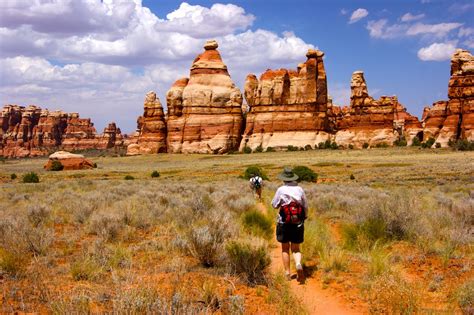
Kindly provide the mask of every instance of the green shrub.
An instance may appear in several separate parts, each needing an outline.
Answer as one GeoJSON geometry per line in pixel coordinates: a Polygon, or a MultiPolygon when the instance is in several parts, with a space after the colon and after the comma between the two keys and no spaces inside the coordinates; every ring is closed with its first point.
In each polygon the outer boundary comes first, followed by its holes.
{"type": "Polygon", "coordinates": [[[313,149],[311,145],[309,144],[308,144],[303,148],[306,150],[312,150],[313,149]]]}
{"type": "Polygon", "coordinates": [[[97,163],[93,163],[93,168],[97,168],[98,167],[97,163]]]}
{"type": "Polygon", "coordinates": [[[368,274],[370,278],[375,278],[384,274],[390,272],[390,253],[386,253],[384,246],[380,246],[377,241],[368,254],[369,265],[368,266],[368,274]]]}
{"type": "Polygon", "coordinates": [[[305,166],[296,166],[293,168],[293,172],[300,178],[298,178],[298,182],[305,181],[310,182],[314,182],[317,180],[318,176],[314,171],[309,168],[305,166]]]}
{"type": "Polygon", "coordinates": [[[254,152],[259,153],[263,152],[263,148],[262,145],[258,145],[260,146],[257,146],[255,150],[254,151],[254,152]]]}
{"type": "Polygon", "coordinates": [[[473,314],[474,312],[474,280],[469,280],[466,282],[458,288],[455,295],[455,299],[460,309],[462,310],[463,314],[473,314]]]}
{"type": "Polygon", "coordinates": [[[320,220],[316,219],[317,220],[308,220],[305,224],[305,241],[302,245],[302,251],[304,254],[304,258],[312,259],[317,257],[320,252],[331,246],[331,238],[328,226],[320,220]]]}
{"type": "Polygon", "coordinates": [[[267,247],[264,241],[257,239],[251,239],[247,240],[237,240],[229,241],[226,246],[226,253],[227,259],[231,272],[241,276],[250,284],[261,284],[265,283],[265,272],[271,261],[270,257],[267,251],[267,247]]]}
{"type": "Polygon", "coordinates": [[[157,178],[160,177],[160,173],[158,171],[154,170],[151,174],[152,179],[153,178],[157,178]]]}
{"type": "Polygon", "coordinates": [[[70,268],[70,272],[72,276],[75,281],[86,280],[93,280],[97,278],[101,271],[101,267],[92,259],[89,257],[83,257],[72,264],[70,268]]]}
{"type": "Polygon", "coordinates": [[[322,148],[326,149],[330,149],[331,147],[331,142],[329,139],[324,142],[324,147],[322,148]]]}
{"type": "Polygon", "coordinates": [[[325,143],[324,142],[320,142],[317,146],[318,149],[325,149],[325,143]]]}
{"type": "Polygon", "coordinates": [[[437,142],[436,141],[435,148],[441,148],[441,143],[437,142]]]}
{"type": "Polygon", "coordinates": [[[287,151],[297,151],[300,149],[297,147],[292,145],[288,145],[287,147],[287,151]]]}
{"type": "Polygon", "coordinates": [[[273,229],[272,220],[259,211],[255,210],[251,210],[243,213],[242,218],[242,223],[245,230],[253,235],[261,237],[268,239],[272,237],[273,233],[273,229]]]}
{"type": "Polygon", "coordinates": [[[421,147],[424,148],[431,148],[435,142],[435,139],[432,137],[431,137],[425,142],[421,143],[421,147]]]}
{"type": "Polygon", "coordinates": [[[319,253],[319,268],[326,272],[333,271],[343,271],[347,269],[348,264],[348,260],[346,254],[340,248],[324,247],[319,253]]]}
{"type": "Polygon", "coordinates": [[[266,150],[266,152],[275,152],[275,149],[272,147],[267,147],[266,150]]]}
{"type": "Polygon", "coordinates": [[[473,151],[474,149],[474,141],[462,140],[458,140],[454,145],[454,149],[460,151],[473,151]]]}
{"type": "Polygon", "coordinates": [[[243,148],[243,153],[248,154],[252,153],[252,149],[250,147],[246,146],[243,148]]]}
{"type": "Polygon", "coordinates": [[[2,163],[6,163],[6,158],[4,156],[0,156],[0,162],[2,163]]]}
{"type": "Polygon", "coordinates": [[[351,180],[355,180],[355,176],[352,174],[351,173],[350,178],[351,180]]]}
{"type": "Polygon", "coordinates": [[[387,148],[389,147],[388,143],[384,142],[380,142],[382,143],[377,143],[375,147],[378,148],[387,148]]]}
{"type": "Polygon", "coordinates": [[[352,150],[353,148],[354,150],[354,145],[353,144],[349,144],[348,147],[348,148],[352,150]]]}
{"type": "Polygon", "coordinates": [[[405,137],[403,136],[400,137],[400,138],[395,141],[394,141],[393,145],[396,146],[401,147],[403,146],[407,146],[407,142],[405,137]]]}
{"type": "Polygon", "coordinates": [[[15,180],[17,177],[18,176],[14,173],[13,172],[10,176],[11,180],[15,180]]]}
{"type": "Polygon", "coordinates": [[[369,143],[365,142],[365,144],[364,142],[362,147],[365,149],[369,148],[369,143]]]}
{"type": "Polygon", "coordinates": [[[64,169],[64,167],[60,161],[58,160],[53,160],[51,164],[50,170],[53,171],[60,171],[64,169]]]}
{"type": "Polygon", "coordinates": [[[336,142],[332,142],[330,145],[330,148],[334,150],[337,150],[339,147],[337,143],[336,142]]]}
{"type": "Polygon", "coordinates": [[[421,142],[419,138],[418,137],[414,137],[412,142],[412,146],[420,146],[421,144],[421,142]]]}
{"type": "Polygon", "coordinates": [[[341,230],[345,249],[346,248],[354,250],[355,249],[367,249],[373,247],[377,241],[384,241],[388,239],[388,236],[386,230],[386,224],[383,219],[379,218],[369,218],[364,221],[357,223],[351,223],[343,224],[341,230]]]}
{"type": "Polygon", "coordinates": [[[0,270],[8,274],[15,276],[21,274],[26,268],[28,264],[29,259],[27,255],[18,251],[9,251],[5,250],[0,247],[0,270]]]}
{"type": "Polygon", "coordinates": [[[127,175],[123,178],[126,180],[134,180],[135,178],[134,177],[130,175],[127,175]]]}
{"type": "Polygon", "coordinates": [[[247,168],[244,173],[243,178],[249,180],[252,176],[252,174],[257,175],[261,177],[265,180],[268,180],[268,178],[264,171],[258,166],[254,165],[248,167],[247,168]]]}
{"type": "Polygon", "coordinates": [[[39,182],[39,178],[37,174],[33,172],[32,172],[25,174],[23,177],[23,183],[37,183],[39,182]]]}

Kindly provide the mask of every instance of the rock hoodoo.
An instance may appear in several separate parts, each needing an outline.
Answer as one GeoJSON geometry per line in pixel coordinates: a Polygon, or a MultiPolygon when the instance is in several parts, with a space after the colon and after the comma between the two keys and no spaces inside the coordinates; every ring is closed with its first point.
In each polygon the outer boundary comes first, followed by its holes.
{"type": "Polygon", "coordinates": [[[465,139],[469,141],[474,141],[474,56],[467,50],[458,49],[454,54],[451,60],[451,76],[448,87],[448,101],[438,101],[431,106],[424,109],[422,121],[424,128],[423,138],[426,139],[432,137],[443,147],[448,146],[449,141],[455,141],[459,139],[465,139]]]}
{"type": "Polygon", "coordinates": [[[365,142],[372,146],[383,143],[390,145],[402,136],[406,138],[409,143],[422,131],[421,125],[417,118],[407,113],[405,108],[398,101],[397,96],[383,96],[378,100],[373,99],[369,94],[363,71],[355,71],[352,76],[351,83],[351,88],[350,107],[336,108],[331,109],[336,117],[336,126],[335,143],[346,146],[351,144],[357,147],[362,147],[365,142]]]}
{"type": "Polygon", "coordinates": [[[247,116],[245,129],[240,147],[241,150],[247,146],[254,150],[257,146],[280,148],[290,145],[302,147],[309,145],[313,147],[329,138],[330,127],[328,123],[327,110],[328,99],[326,75],[323,60],[324,53],[322,51],[310,49],[306,55],[307,61],[299,65],[296,70],[281,69],[277,70],[268,70],[260,76],[260,80],[253,74],[247,75],[244,94],[249,108],[247,116]]]}
{"type": "Polygon", "coordinates": [[[204,47],[205,51],[196,58],[192,64],[189,79],[183,78],[176,81],[167,93],[168,118],[167,123],[167,147],[169,153],[223,153],[237,149],[240,141],[243,120],[242,109],[242,96],[240,90],[235,86],[217,49],[218,45],[216,41],[207,41],[204,47]]]}
{"type": "Polygon", "coordinates": [[[137,128],[138,136],[135,143],[130,144],[127,148],[127,155],[147,154],[156,153],[161,153],[166,152],[166,139],[167,133],[165,117],[162,105],[155,92],[151,91],[147,93],[144,104],[144,114],[137,119],[137,128]]]}
{"type": "Polygon", "coordinates": [[[60,111],[49,111],[34,105],[30,105],[26,107],[15,105],[5,105],[0,114],[0,155],[8,158],[43,156],[56,149],[61,148],[66,148],[70,150],[97,149],[117,148],[122,146],[123,138],[119,129],[112,123],[104,130],[104,134],[98,135],[90,119],[85,119],[79,118],[79,114],[75,113],[67,113],[60,111]]]}

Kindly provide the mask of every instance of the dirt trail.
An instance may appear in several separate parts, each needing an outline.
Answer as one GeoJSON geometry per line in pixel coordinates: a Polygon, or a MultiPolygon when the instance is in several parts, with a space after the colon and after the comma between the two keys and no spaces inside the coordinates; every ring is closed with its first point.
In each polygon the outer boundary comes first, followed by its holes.
{"type": "MultiPolygon", "coordinates": [[[[327,290],[322,289],[320,280],[308,276],[304,284],[299,284],[294,278],[290,282],[290,286],[295,296],[299,297],[305,307],[309,312],[309,314],[325,314],[340,314],[344,315],[351,314],[360,314],[361,312],[353,309],[343,301],[342,297],[339,297],[332,294],[327,290]]],[[[275,273],[283,270],[281,259],[281,248],[279,243],[273,238],[271,257],[272,260],[270,270],[275,273]]],[[[258,203],[257,208],[265,214],[267,210],[263,203],[258,203]]],[[[295,272],[292,269],[292,274],[295,272]]]]}

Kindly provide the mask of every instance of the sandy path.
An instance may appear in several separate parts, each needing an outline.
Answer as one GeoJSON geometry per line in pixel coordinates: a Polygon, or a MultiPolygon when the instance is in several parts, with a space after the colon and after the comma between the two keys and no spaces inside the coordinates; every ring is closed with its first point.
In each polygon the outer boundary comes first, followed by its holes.
{"type": "MultiPolygon", "coordinates": [[[[323,315],[332,314],[361,314],[361,312],[353,309],[339,297],[333,295],[328,291],[321,288],[321,281],[315,278],[307,277],[304,284],[299,284],[294,278],[290,282],[290,287],[295,295],[300,298],[305,307],[309,312],[309,314],[325,314],[323,315]]],[[[275,273],[283,270],[281,259],[281,248],[279,243],[274,238],[273,241],[271,255],[272,262],[271,263],[270,270],[275,273]]],[[[260,211],[265,212],[267,211],[265,207],[262,203],[258,203],[257,206],[260,211]]],[[[292,274],[296,271],[292,270],[292,274]]]]}

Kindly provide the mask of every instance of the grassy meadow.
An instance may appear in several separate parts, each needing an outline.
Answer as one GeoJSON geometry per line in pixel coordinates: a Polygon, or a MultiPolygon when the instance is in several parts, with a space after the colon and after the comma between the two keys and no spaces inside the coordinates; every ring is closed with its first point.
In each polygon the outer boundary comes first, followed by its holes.
{"type": "Polygon", "coordinates": [[[47,172],[42,169],[47,159],[5,160],[0,165],[0,313],[33,312],[64,314],[109,313],[152,313],[175,314],[203,313],[246,314],[260,313],[275,314],[305,313],[304,303],[294,303],[293,293],[282,275],[269,273],[270,252],[275,249],[274,232],[275,211],[268,205],[280,182],[275,178],[284,166],[307,166],[319,175],[317,182],[302,182],[310,205],[310,217],[306,223],[303,255],[307,276],[318,279],[323,287],[363,313],[416,314],[474,313],[474,153],[453,151],[449,149],[423,149],[406,147],[361,150],[320,150],[221,155],[179,155],[165,154],[129,157],[90,157],[99,167],[89,170],[47,172]],[[243,175],[246,168],[257,164],[269,178],[264,187],[264,204],[268,208],[266,214],[260,211],[243,175]],[[38,173],[40,183],[22,183],[22,177],[29,172],[38,173]]]}

